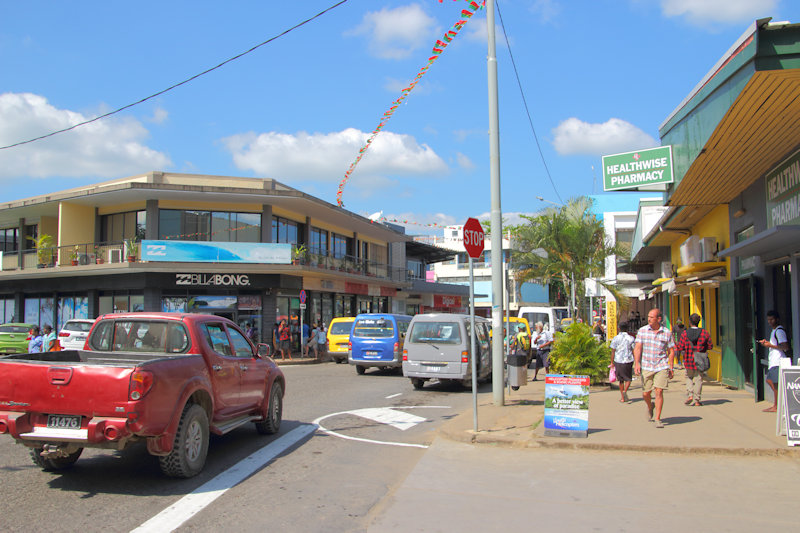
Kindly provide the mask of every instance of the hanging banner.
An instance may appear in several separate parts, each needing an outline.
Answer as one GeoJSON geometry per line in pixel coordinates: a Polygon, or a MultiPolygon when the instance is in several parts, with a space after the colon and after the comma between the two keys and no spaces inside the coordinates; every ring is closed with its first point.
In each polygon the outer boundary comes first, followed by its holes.
{"type": "Polygon", "coordinates": [[[545,436],[572,437],[587,437],[588,433],[589,401],[589,390],[590,380],[589,376],[548,374],[545,381],[545,436]]]}

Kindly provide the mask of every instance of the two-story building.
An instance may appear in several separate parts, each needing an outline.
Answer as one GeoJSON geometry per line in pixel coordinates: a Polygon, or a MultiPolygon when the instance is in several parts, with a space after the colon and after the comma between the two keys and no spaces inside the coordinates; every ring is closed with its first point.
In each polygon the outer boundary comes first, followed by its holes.
{"type": "Polygon", "coordinates": [[[360,312],[407,312],[426,294],[468,298],[468,291],[461,287],[418,282],[430,262],[448,259],[453,255],[438,248],[414,242],[398,228],[380,224],[270,179],[151,172],[139,175],[0,204],[0,318],[57,327],[72,317],[89,318],[115,311],[178,311],[209,312],[230,318],[239,323],[253,322],[267,341],[277,319],[288,318],[296,323],[301,313],[301,291],[305,291],[304,321],[328,323],[333,317],[354,315],[360,312]]]}

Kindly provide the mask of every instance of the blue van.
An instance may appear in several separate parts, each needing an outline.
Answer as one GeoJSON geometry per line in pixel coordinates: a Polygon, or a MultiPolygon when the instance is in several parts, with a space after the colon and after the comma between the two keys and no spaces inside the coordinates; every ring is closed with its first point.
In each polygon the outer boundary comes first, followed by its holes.
{"type": "Polygon", "coordinates": [[[363,375],[368,367],[397,368],[402,368],[402,354],[405,337],[412,317],[407,315],[374,313],[365,313],[356,316],[351,329],[348,359],[349,364],[354,365],[358,374],[363,375]]]}

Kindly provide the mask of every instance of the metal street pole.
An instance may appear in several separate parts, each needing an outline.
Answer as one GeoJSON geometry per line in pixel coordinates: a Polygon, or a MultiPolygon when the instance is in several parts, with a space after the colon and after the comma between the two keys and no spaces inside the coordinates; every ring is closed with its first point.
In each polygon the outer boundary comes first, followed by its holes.
{"type": "Polygon", "coordinates": [[[471,346],[470,358],[472,381],[473,420],[473,428],[476,433],[478,430],[478,411],[477,392],[478,388],[477,377],[477,364],[478,352],[476,346],[475,313],[474,302],[474,281],[473,258],[469,255],[469,274],[470,296],[470,348],[471,346]]]}
{"type": "Polygon", "coordinates": [[[497,406],[504,406],[504,369],[502,319],[503,278],[502,241],[503,234],[501,208],[500,166],[499,153],[499,120],[496,47],[495,40],[495,0],[486,0],[488,48],[487,63],[488,87],[490,163],[491,231],[492,326],[495,333],[492,338],[492,369],[493,403],[497,406]]]}

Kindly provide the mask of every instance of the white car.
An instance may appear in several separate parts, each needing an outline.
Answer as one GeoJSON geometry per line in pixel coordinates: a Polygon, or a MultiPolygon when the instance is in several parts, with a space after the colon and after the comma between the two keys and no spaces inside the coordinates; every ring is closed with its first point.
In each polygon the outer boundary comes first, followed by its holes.
{"type": "Polygon", "coordinates": [[[95,321],[92,319],[71,319],[66,322],[58,334],[58,339],[62,350],[79,350],[83,349],[87,336],[95,321]]]}

